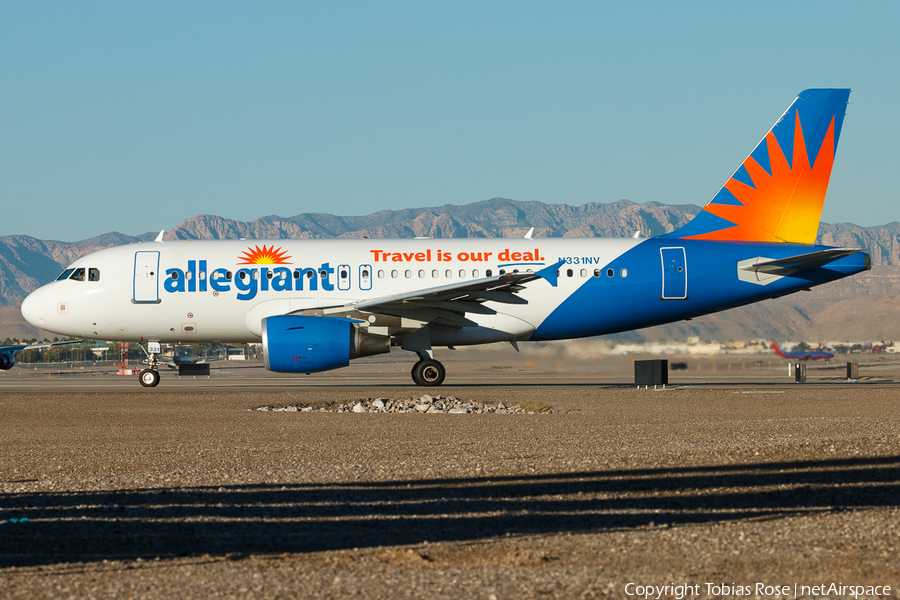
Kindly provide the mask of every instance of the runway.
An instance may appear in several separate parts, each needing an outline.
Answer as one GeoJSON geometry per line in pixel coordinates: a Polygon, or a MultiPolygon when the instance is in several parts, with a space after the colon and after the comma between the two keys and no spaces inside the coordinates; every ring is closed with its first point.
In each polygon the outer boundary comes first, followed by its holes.
{"type": "Polygon", "coordinates": [[[549,405],[545,414],[366,414],[319,412],[337,405],[375,397],[406,398],[426,392],[408,382],[408,365],[389,363],[310,378],[273,376],[251,365],[190,381],[166,373],[158,389],[142,389],[134,379],[101,372],[0,373],[0,587],[9,598],[128,597],[568,598],[624,596],[627,583],[717,585],[848,583],[899,586],[900,391],[894,367],[870,365],[864,383],[848,383],[823,369],[807,384],[792,383],[778,368],[702,370],[675,376],[669,389],[634,390],[627,368],[592,374],[579,366],[494,369],[459,363],[437,393],[483,403],[549,405]],[[296,404],[317,407],[313,412],[259,412],[257,406],[296,404]]]}

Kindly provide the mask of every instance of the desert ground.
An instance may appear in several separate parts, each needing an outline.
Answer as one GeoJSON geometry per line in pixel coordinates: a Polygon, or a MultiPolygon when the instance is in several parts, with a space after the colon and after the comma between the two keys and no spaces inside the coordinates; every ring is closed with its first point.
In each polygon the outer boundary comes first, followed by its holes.
{"type": "Polygon", "coordinates": [[[411,362],[400,354],[311,377],[271,375],[257,363],[213,365],[209,379],[164,374],[159,388],[147,389],[107,367],[84,364],[0,372],[0,590],[6,598],[560,598],[645,597],[644,586],[655,586],[652,597],[853,597],[828,592],[827,585],[868,586],[859,597],[895,596],[900,582],[900,409],[900,362],[874,357],[840,357],[828,365],[810,363],[806,384],[787,377],[786,362],[769,357],[667,357],[687,368],[671,372],[667,388],[635,389],[632,362],[635,358],[499,350],[461,353],[447,358],[448,378],[442,388],[416,388],[408,378],[411,362]],[[463,414],[353,412],[349,407],[375,400],[421,402],[425,393],[436,404],[452,398],[479,409],[463,414]],[[860,361],[860,381],[846,382],[845,360],[860,361]],[[485,412],[499,405],[529,409],[524,412],[485,412]]]}

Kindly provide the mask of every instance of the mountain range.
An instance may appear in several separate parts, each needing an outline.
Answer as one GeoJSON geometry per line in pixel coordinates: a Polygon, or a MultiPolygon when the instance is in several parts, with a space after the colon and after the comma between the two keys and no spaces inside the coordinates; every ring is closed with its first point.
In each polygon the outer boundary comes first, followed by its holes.
{"type": "MultiPolygon", "coordinates": [[[[163,239],[237,239],[396,238],[428,237],[439,238],[476,238],[521,237],[534,226],[534,237],[626,237],[640,231],[645,237],[670,232],[691,220],[701,208],[694,205],[669,205],[653,202],[638,204],[625,200],[612,203],[590,203],[579,206],[525,202],[497,198],[477,203],[379,212],[361,216],[339,216],[322,213],[303,213],[292,217],[268,216],[247,223],[209,214],[187,219],[164,234],[163,239]]],[[[761,338],[851,340],[900,338],[900,324],[894,315],[900,278],[900,223],[866,227],[845,223],[819,225],[818,241],[826,245],[867,248],[872,258],[873,271],[798,294],[684,322],[646,329],[619,337],[635,340],[683,339],[690,335],[713,341],[761,338]]],[[[17,307],[28,293],[52,279],[76,258],[106,247],[153,240],[158,232],[130,235],[114,232],[75,242],[42,240],[22,235],[0,236],[0,337],[29,338],[43,336],[23,321],[17,307]]]]}

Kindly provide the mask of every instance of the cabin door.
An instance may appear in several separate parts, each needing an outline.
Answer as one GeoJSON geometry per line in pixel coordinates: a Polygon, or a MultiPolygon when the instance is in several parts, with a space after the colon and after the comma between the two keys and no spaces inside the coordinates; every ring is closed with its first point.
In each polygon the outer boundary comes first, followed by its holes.
{"type": "Polygon", "coordinates": [[[687,300],[687,279],[685,251],[683,247],[660,248],[662,267],[662,300],[687,300]]]}
{"type": "Polygon", "coordinates": [[[160,303],[158,290],[159,272],[159,251],[139,251],[135,253],[134,273],[133,298],[133,303],[160,303]]]}

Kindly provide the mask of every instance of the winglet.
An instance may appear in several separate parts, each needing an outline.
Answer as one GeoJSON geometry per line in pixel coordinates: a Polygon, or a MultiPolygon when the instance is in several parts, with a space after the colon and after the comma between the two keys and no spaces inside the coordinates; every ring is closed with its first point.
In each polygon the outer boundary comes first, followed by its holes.
{"type": "Polygon", "coordinates": [[[163,242],[163,236],[165,232],[165,230],[161,230],[157,237],[156,237],[154,241],[157,242],[163,242]]]}
{"type": "Polygon", "coordinates": [[[532,239],[532,238],[534,231],[534,227],[531,227],[524,237],[526,239],[532,239]]]}
{"type": "Polygon", "coordinates": [[[558,279],[558,269],[566,261],[560,260],[559,262],[535,272],[535,275],[548,281],[553,287],[557,287],[558,279]]]}

